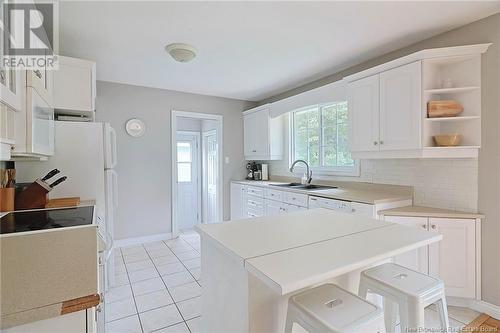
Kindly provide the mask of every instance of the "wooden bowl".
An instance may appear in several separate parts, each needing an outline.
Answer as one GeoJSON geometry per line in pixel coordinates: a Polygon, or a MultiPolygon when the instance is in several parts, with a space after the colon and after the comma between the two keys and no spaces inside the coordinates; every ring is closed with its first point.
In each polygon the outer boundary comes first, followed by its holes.
{"type": "Polygon", "coordinates": [[[449,135],[437,135],[433,136],[434,141],[437,147],[438,146],[444,146],[442,147],[449,146],[458,146],[460,143],[462,138],[460,134],[451,134],[449,135]]]}
{"type": "Polygon", "coordinates": [[[454,117],[463,112],[463,106],[456,101],[452,100],[437,100],[435,101],[429,101],[427,106],[428,116],[429,118],[446,117],[454,117]]]}

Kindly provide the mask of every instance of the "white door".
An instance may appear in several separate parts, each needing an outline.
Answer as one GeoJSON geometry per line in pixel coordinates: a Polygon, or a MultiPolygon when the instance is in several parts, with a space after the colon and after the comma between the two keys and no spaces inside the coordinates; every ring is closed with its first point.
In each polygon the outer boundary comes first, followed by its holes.
{"type": "Polygon", "coordinates": [[[177,215],[177,222],[179,230],[192,228],[196,224],[200,223],[200,208],[199,169],[199,133],[188,134],[187,132],[182,132],[182,134],[178,133],[177,138],[177,215]]]}
{"type": "Polygon", "coordinates": [[[392,150],[415,149],[420,148],[421,142],[420,136],[421,110],[421,62],[419,61],[380,73],[380,150],[392,150]]]}
{"type": "Polygon", "coordinates": [[[430,231],[436,231],[443,235],[443,240],[429,246],[429,274],[438,277],[444,281],[446,294],[450,296],[469,298],[475,298],[475,274],[476,270],[475,253],[475,220],[459,219],[429,218],[430,231]]]}
{"type": "Polygon", "coordinates": [[[349,123],[349,142],[350,150],[354,152],[363,151],[379,151],[379,74],[348,83],[347,88],[348,93],[349,123]]]}
{"type": "MultiPolygon", "coordinates": [[[[420,272],[427,274],[429,273],[428,268],[428,246],[425,246],[418,249],[410,251],[394,257],[394,262],[401,265],[420,272]]],[[[415,228],[428,229],[428,219],[425,217],[408,217],[386,216],[385,221],[393,222],[399,224],[404,225],[415,228]]]]}
{"type": "Polygon", "coordinates": [[[218,200],[217,193],[217,184],[219,159],[218,155],[217,130],[213,130],[203,133],[203,191],[202,195],[203,207],[203,223],[214,223],[221,220],[217,215],[218,200]]]}

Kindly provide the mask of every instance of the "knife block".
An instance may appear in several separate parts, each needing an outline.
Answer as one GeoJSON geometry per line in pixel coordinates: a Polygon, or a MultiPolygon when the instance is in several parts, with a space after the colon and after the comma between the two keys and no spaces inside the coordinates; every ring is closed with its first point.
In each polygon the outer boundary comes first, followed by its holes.
{"type": "Polygon", "coordinates": [[[14,203],[15,193],[15,188],[0,188],[0,212],[4,212],[13,211],[15,207],[14,203]]]}
{"type": "Polygon", "coordinates": [[[23,190],[16,195],[15,200],[15,210],[38,209],[44,209],[48,201],[47,194],[51,189],[49,185],[43,181],[38,178],[35,182],[29,185],[23,190]]]}

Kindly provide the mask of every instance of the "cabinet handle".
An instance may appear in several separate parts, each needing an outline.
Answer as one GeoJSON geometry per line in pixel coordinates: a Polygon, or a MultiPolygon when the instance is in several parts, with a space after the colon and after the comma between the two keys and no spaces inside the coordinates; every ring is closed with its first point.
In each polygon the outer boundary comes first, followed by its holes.
{"type": "Polygon", "coordinates": [[[423,229],[427,229],[427,225],[425,224],[423,224],[422,227],[423,229]]]}
{"type": "Polygon", "coordinates": [[[380,143],[382,146],[384,143],[384,141],[381,140],[380,143]]]}
{"type": "Polygon", "coordinates": [[[436,225],[434,224],[432,225],[431,226],[432,229],[436,229],[436,225]]]}
{"type": "Polygon", "coordinates": [[[356,212],[356,209],[352,208],[351,211],[352,213],[356,212]]]}
{"type": "Polygon", "coordinates": [[[257,150],[253,150],[251,151],[255,153],[256,151],[257,150]]]}
{"type": "Polygon", "coordinates": [[[374,141],[373,144],[376,145],[379,143],[376,141],[374,141]]]}
{"type": "Polygon", "coordinates": [[[42,74],[40,70],[34,70],[34,74],[40,79],[42,78],[42,74]]]}

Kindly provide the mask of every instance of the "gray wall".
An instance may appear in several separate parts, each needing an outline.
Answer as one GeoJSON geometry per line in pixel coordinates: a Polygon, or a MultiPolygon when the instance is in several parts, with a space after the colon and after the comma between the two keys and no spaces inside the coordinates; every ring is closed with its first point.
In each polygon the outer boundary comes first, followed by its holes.
{"type": "Polygon", "coordinates": [[[482,296],[483,300],[500,306],[500,172],[500,48],[500,13],[454,30],[439,35],[356,66],[299,87],[259,102],[261,104],[278,100],[336,81],[347,75],[351,74],[417,51],[421,49],[491,42],[493,44],[482,58],[482,145],[479,156],[478,183],[479,211],[487,216],[483,223],[482,238],[482,296]]]}
{"type": "Polygon", "coordinates": [[[99,81],[97,85],[97,121],[110,122],[117,132],[118,164],[116,168],[119,175],[119,202],[118,219],[115,226],[115,237],[119,239],[152,235],[171,232],[171,110],[219,114],[223,116],[223,141],[224,155],[230,157],[230,164],[224,164],[224,218],[229,219],[229,179],[243,179],[245,172],[243,149],[243,130],[242,111],[252,107],[254,103],[223,98],[213,97],[106,82],[99,81]],[[124,127],[127,120],[136,117],[142,119],[146,125],[146,134],[140,138],[132,138],[126,134],[124,127]]]}

